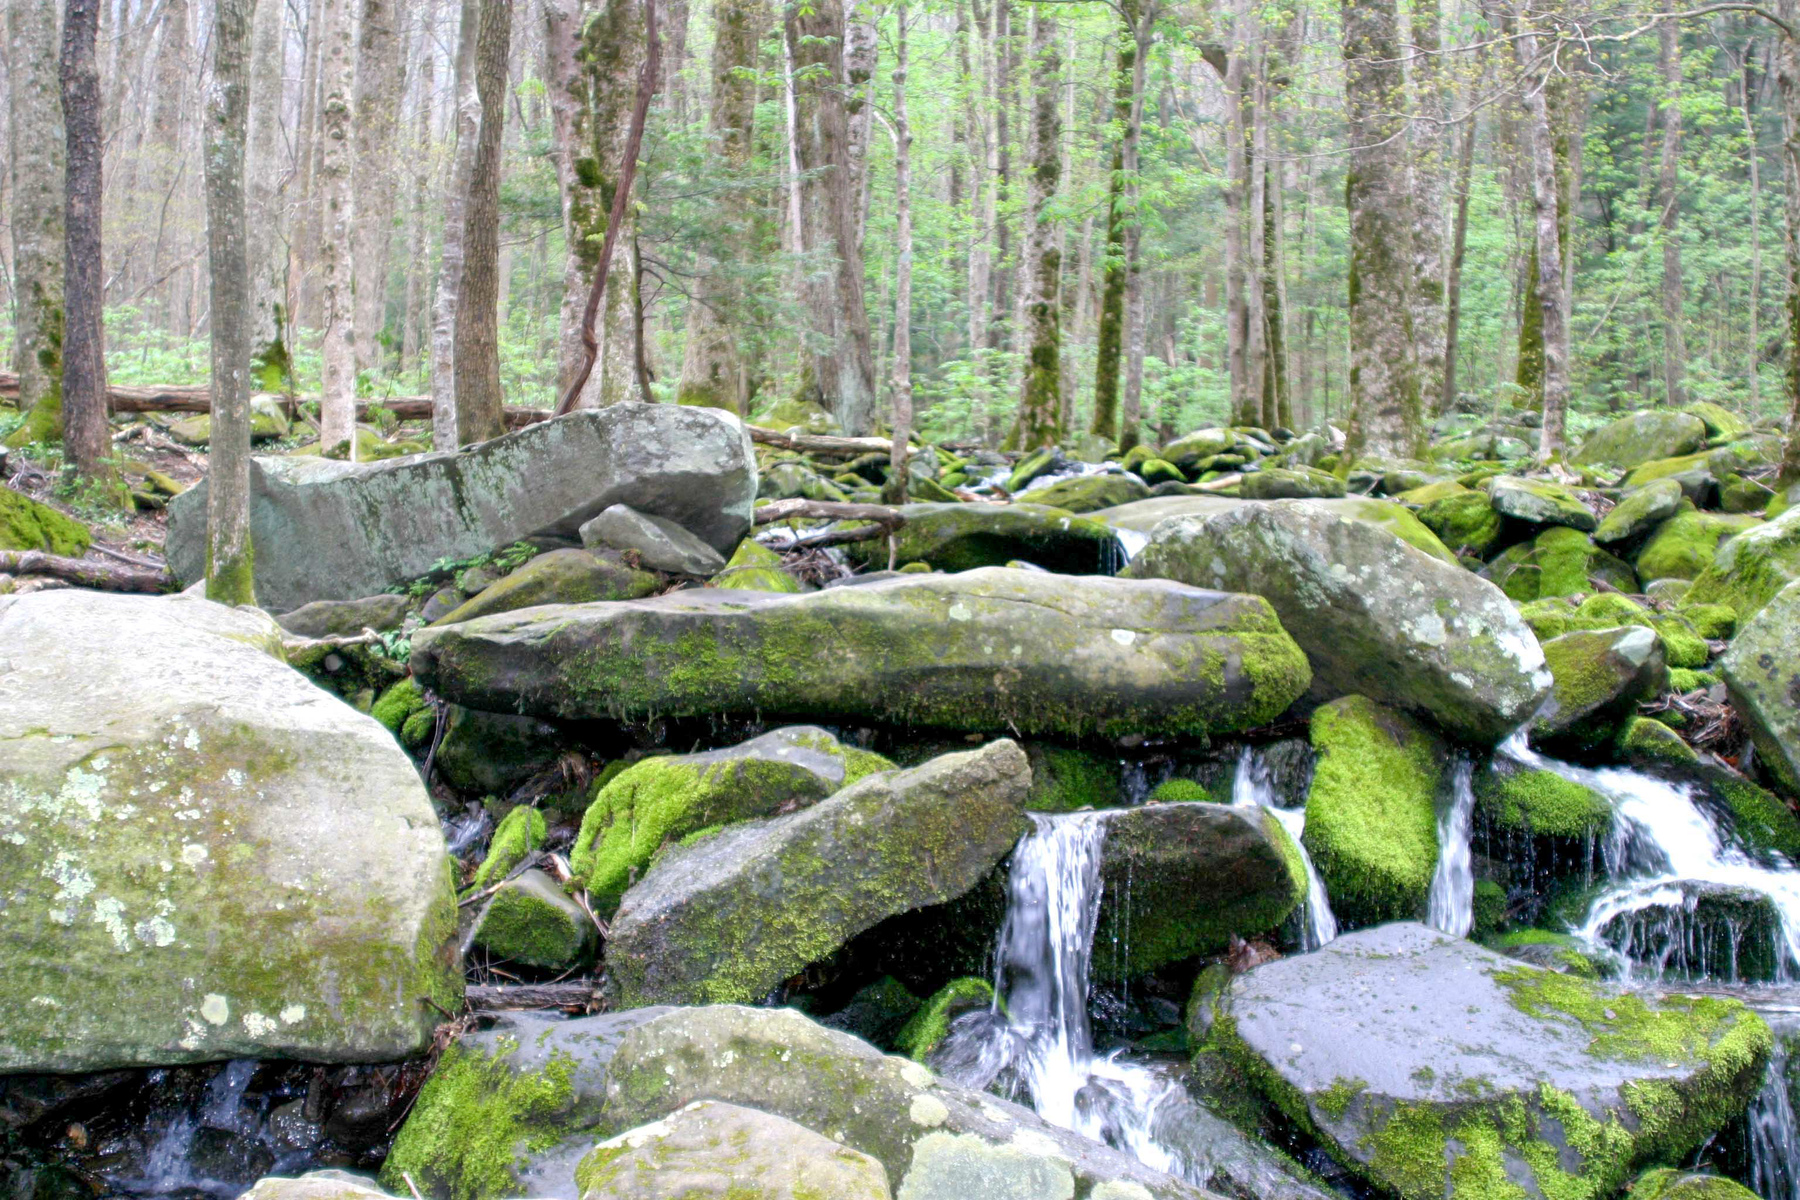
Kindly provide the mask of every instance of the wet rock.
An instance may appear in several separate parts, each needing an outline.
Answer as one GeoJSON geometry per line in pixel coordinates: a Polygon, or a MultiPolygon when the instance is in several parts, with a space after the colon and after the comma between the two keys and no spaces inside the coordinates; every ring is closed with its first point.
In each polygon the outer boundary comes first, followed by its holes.
{"type": "Polygon", "coordinates": [[[585,911],[544,871],[532,869],[505,883],[484,905],[473,932],[473,941],[495,958],[545,970],[561,970],[579,965],[591,958],[597,930],[585,911]]]}
{"type": "Polygon", "coordinates": [[[1684,597],[1684,604],[1718,603],[1732,607],[1741,622],[1750,620],[1783,589],[1800,577],[1800,510],[1790,509],[1781,516],[1738,534],[1722,545],[1710,566],[1695,578],[1693,586],[1684,597]]]}
{"type": "Polygon", "coordinates": [[[1588,535],[1570,527],[1557,525],[1543,529],[1533,540],[1512,546],[1491,561],[1480,573],[1514,600],[1522,603],[1546,597],[1583,594],[1597,590],[1596,580],[1617,592],[1635,593],[1639,582],[1632,566],[1597,546],[1588,535]]]}
{"type": "Polygon", "coordinates": [[[478,794],[503,795],[557,758],[563,742],[556,728],[537,718],[451,706],[446,717],[443,737],[438,746],[436,764],[446,780],[458,789],[478,794]]]}
{"type": "Polygon", "coordinates": [[[1684,496],[1680,485],[1671,479],[1655,481],[1626,494],[1594,530],[1594,541],[1606,545],[1630,541],[1645,534],[1678,511],[1684,496]]]}
{"type": "Polygon", "coordinates": [[[1278,715],[1304,690],[1309,677],[1303,657],[1263,601],[1160,582],[1067,577],[1001,568],[955,574],[925,574],[792,596],[707,589],[610,604],[547,607],[421,631],[413,641],[412,666],[420,682],[459,704],[558,717],[727,714],[862,719],[980,731],[1083,735],[1215,732],[1256,726],[1278,715]]]}
{"type": "Polygon", "coordinates": [[[276,618],[279,624],[290,633],[307,638],[347,637],[360,635],[365,628],[383,631],[399,628],[410,608],[407,597],[395,594],[383,594],[356,600],[334,601],[317,601],[276,618]]]}
{"type": "Polygon", "coordinates": [[[257,1181],[254,1187],[244,1193],[240,1200],[392,1200],[373,1180],[347,1172],[335,1170],[320,1170],[293,1177],[271,1176],[257,1181]]]}
{"type": "Polygon", "coordinates": [[[1779,948],[1783,943],[1781,915],[1768,895],[1748,889],[1680,880],[1658,890],[1645,905],[1615,915],[1599,929],[1600,939],[1631,961],[1654,971],[1657,978],[1744,982],[1766,982],[1776,978],[1781,966],[1779,948]]]}
{"type": "Polygon", "coordinates": [[[1759,521],[1753,516],[1699,512],[1688,503],[1682,510],[1656,526],[1635,560],[1635,567],[1641,579],[1647,582],[1667,578],[1694,580],[1712,566],[1720,549],[1736,536],[1759,525],[1759,521]]]}
{"type": "MultiPolygon", "coordinates": [[[[748,531],[757,486],[750,440],[738,418],[717,409],[630,403],[577,412],[453,453],[424,454],[386,462],[352,463],[310,458],[255,458],[250,469],[257,598],[272,610],[287,611],[314,600],[365,596],[427,574],[439,559],[465,559],[538,533],[574,534],[581,524],[616,502],[675,521],[717,550],[727,550],[748,531]]],[[[205,480],[171,501],[167,548],[171,568],[184,583],[200,578],[205,568],[205,480]]]]}
{"type": "Polygon", "coordinates": [[[0,599],[0,842],[0,893],[8,897],[0,939],[0,1071],[63,1070],[274,1056],[330,1061],[400,1058],[424,1049],[439,1018],[424,997],[453,1012],[460,1005],[462,985],[447,857],[435,815],[413,765],[381,725],[328,695],[280,661],[280,629],[267,617],[189,597],[156,598],[68,591],[0,599]]]}
{"type": "Polygon", "coordinates": [[[640,512],[626,504],[614,504],[579,527],[583,544],[591,551],[606,549],[634,553],[642,566],[667,573],[710,576],[723,569],[726,561],[719,552],[674,521],[640,512]]]}
{"type": "Polygon", "coordinates": [[[1554,680],[1551,692],[1533,722],[1533,738],[1573,740],[1590,746],[1605,741],[1621,721],[1635,712],[1637,703],[1661,694],[1668,686],[1668,670],[1661,642],[1653,630],[1635,624],[1612,629],[1572,632],[1543,643],[1543,651],[1554,680]]]}
{"type": "Polygon", "coordinates": [[[1065,479],[1029,491],[1018,497],[1018,503],[1042,505],[1077,513],[1086,513],[1145,499],[1149,496],[1149,484],[1132,474],[1109,472],[1065,479]]]}
{"type": "Polygon", "coordinates": [[[1800,629],[1800,582],[1789,583],[1741,629],[1721,660],[1720,667],[1734,705],[1748,724],[1760,765],[1789,796],[1800,796],[1800,645],[1796,644],[1796,631],[1800,629]]]}

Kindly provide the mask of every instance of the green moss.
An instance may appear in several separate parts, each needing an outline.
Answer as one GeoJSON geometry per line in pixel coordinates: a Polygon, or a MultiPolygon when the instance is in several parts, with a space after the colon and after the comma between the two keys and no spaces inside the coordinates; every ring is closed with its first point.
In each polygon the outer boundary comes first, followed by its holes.
{"type": "Polygon", "coordinates": [[[1500,539],[1504,525],[1502,517],[1493,510],[1487,496],[1481,492],[1463,491],[1439,497],[1420,509],[1418,517],[1438,538],[1443,544],[1454,552],[1467,551],[1483,558],[1500,539]]]}
{"type": "Polygon", "coordinates": [[[60,512],[0,484],[0,550],[38,550],[61,556],[81,557],[91,543],[91,535],[85,526],[60,512]]]}
{"type": "Polygon", "coordinates": [[[506,885],[492,897],[476,931],[476,943],[498,958],[544,969],[558,969],[575,965],[584,958],[594,930],[583,915],[550,901],[531,888],[520,886],[524,879],[506,885]]]}
{"type": "Polygon", "coordinates": [[[1314,1102],[1320,1110],[1333,1120],[1341,1119],[1356,1096],[1367,1090],[1367,1082],[1361,1079],[1346,1079],[1338,1076],[1332,1084],[1314,1097],[1314,1102]]]}
{"type": "Polygon", "coordinates": [[[1670,691],[1677,694],[1684,694],[1697,690],[1711,687],[1720,682],[1719,677],[1713,672],[1688,668],[1672,668],[1670,672],[1670,691]]]}
{"type": "Polygon", "coordinates": [[[507,1061],[518,1046],[505,1040],[494,1057],[458,1042],[448,1047],[421,1091],[382,1168],[380,1178],[387,1190],[405,1195],[409,1176],[424,1194],[455,1200],[487,1200],[519,1193],[516,1172],[530,1151],[546,1149],[560,1139],[564,1131],[557,1118],[567,1113],[574,1102],[574,1060],[565,1054],[555,1053],[540,1072],[516,1072],[507,1061]]]}
{"type": "Polygon", "coordinates": [[[1505,925],[1507,909],[1507,896],[1504,888],[1494,881],[1484,879],[1475,885],[1473,896],[1473,935],[1478,938],[1491,937],[1505,925]]]}
{"type": "Polygon", "coordinates": [[[420,712],[429,712],[430,708],[416,680],[410,676],[389,686],[377,700],[371,710],[371,715],[392,733],[399,736],[409,718],[420,712]]]}
{"type": "Polygon", "coordinates": [[[1734,831],[1745,845],[1756,850],[1773,850],[1796,862],[1800,862],[1800,822],[1787,804],[1775,795],[1739,777],[1722,774],[1713,781],[1713,789],[1732,811],[1734,831]]]}
{"type": "Polygon", "coordinates": [[[1032,785],[1027,805],[1030,810],[1050,812],[1071,812],[1086,808],[1099,809],[1117,807],[1122,788],[1121,770],[1117,759],[1082,749],[1045,743],[1034,743],[1026,746],[1032,772],[1032,785]]]}
{"type": "Polygon", "coordinates": [[[425,749],[431,740],[436,728],[436,712],[428,707],[415,712],[407,718],[400,730],[400,741],[407,749],[417,752],[425,749]]]}
{"type": "Polygon", "coordinates": [[[1207,788],[1198,781],[1182,778],[1175,778],[1164,781],[1148,794],[1150,800],[1160,802],[1211,802],[1213,798],[1207,788]]]}
{"type": "Polygon", "coordinates": [[[472,883],[476,889],[483,889],[503,879],[533,851],[541,847],[547,838],[547,824],[543,813],[528,805],[517,806],[501,820],[491,840],[487,855],[475,872],[472,883]]]}
{"type": "Polygon", "coordinates": [[[1681,605],[1680,614],[1699,636],[1708,639],[1728,639],[1733,636],[1737,623],[1737,614],[1731,607],[1721,604],[1694,603],[1681,605]]]}
{"type": "Polygon", "coordinates": [[[947,1034],[950,1022],[958,1012],[971,1008],[991,1005],[994,1001],[993,987],[985,980],[972,977],[964,977],[952,981],[937,992],[909,1019],[896,1038],[896,1049],[915,1061],[924,1062],[947,1034]]]}
{"type": "Polygon", "coordinates": [[[1721,545],[1728,539],[1758,524],[1754,517],[1701,512],[1684,500],[1682,511],[1659,524],[1634,561],[1639,575],[1644,582],[1664,578],[1696,580],[1712,566],[1721,545]]]}
{"type": "Polygon", "coordinates": [[[1585,786],[1547,770],[1521,767],[1502,761],[1477,776],[1474,794],[1484,813],[1497,828],[1541,836],[1577,838],[1603,833],[1611,824],[1612,809],[1604,797],[1585,786]]]}
{"type": "Polygon", "coordinates": [[[1643,717],[1631,717],[1620,729],[1615,739],[1614,750],[1618,757],[1628,762],[1637,763],[1652,761],[1679,763],[1692,763],[1700,761],[1697,754],[1677,733],[1662,722],[1643,717]]]}
{"type": "Polygon", "coordinates": [[[1630,1185],[1628,1192],[1632,1200],[1756,1200],[1756,1193],[1731,1179],[1672,1168],[1659,1168],[1646,1172],[1630,1185]]]}
{"type": "Polygon", "coordinates": [[[1411,718],[1358,695],[1320,707],[1311,718],[1311,743],[1320,756],[1307,799],[1304,841],[1341,917],[1357,925],[1415,917],[1422,909],[1437,861],[1435,798],[1446,753],[1442,743],[1411,718]]]}

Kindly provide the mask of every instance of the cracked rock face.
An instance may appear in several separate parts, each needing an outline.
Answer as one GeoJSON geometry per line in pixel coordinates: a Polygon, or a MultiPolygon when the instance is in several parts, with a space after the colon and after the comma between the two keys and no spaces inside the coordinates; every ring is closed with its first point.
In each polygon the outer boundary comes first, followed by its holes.
{"type": "Polygon", "coordinates": [[[462,990],[450,876],[435,813],[410,761],[380,724],[324,692],[280,660],[280,631],[268,617],[190,597],[139,597],[70,590],[0,598],[0,962],[0,1071],[79,1071],[248,1057],[351,1061],[395,1059],[427,1047],[438,1018],[422,997],[455,1010],[462,990]]]}

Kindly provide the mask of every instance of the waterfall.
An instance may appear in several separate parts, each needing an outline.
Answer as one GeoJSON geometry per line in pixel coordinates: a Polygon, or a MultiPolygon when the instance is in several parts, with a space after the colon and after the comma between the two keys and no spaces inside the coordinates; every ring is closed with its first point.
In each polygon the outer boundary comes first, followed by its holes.
{"type": "Polygon", "coordinates": [[[1232,804],[1238,807],[1261,807],[1270,812],[1281,824],[1299,850],[1307,881],[1307,893],[1299,915],[1299,946],[1302,952],[1315,951],[1336,938],[1338,930],[1326,888],[1302,842],[1305,824],[1305,807],[1285,808],[1278,806],[1272,771],[1252,747],[1246,745],[1240,753],[1233,781],[1232,804]]]}
{"type": "Polygon", "coordinates": [[[1437,816],[1438,858],[1428,895],[1427,924],[1456,937],[1466,936],[1472,927],[1474,883],[1470,831],[1474,802],[1472,783],[1473,764],[1465,757],[1458,759],[1453,769],[1450,801],[1437,816]]]}
{"type": "Polygon", "coordinates": [[[1760,1200],[1800,1200],[1800,1144],[1788,1086],[1786,1041],[1777,1036],[1761,1089],[1746,1112],[1751,1185],[1760,1200]]]}
{"type": "Polygon", "coordinates": [[[175,1114],[145,1157],[142,1178],[124,1182],[127,1192],[157,1194],[198,1191],[235,1194],[243,1189],[224,1184],[198,1173],[190,1160],[199,1131],[209,1128],[237,1131],[242,1123],[241,1108],[250,1083],[260,1064],[254,1060],[235,1060],[227,1063],[208,1083],[197,1110],[175,1114]]]}
{"type": "Polygon", "coordinates": [[[1129,563],[1135,556],[1150,540],[1148,534],[1135,529],[1115,528],[1114,533],[1126,562],[1129,563]]]}

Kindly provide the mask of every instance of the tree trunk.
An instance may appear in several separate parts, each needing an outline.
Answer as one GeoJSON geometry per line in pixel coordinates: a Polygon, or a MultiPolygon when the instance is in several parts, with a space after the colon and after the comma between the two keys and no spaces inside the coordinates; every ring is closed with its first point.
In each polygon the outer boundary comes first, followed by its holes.
{"type": "Polygon", "coordinates": [[[1124,339],[1126,276],[1126,229],[1130,219],[1125,192],[1125,143],[1131,119],[1137,41],[1135,28],[1138,0],[1126,0],[1117,34],[1118,46],[1114,80],[1113,118],[1121,131],[1111,156],[1102,291],[1098,322],[1093,416],[1090,431],[1116,441],[1119,436],[1119,400],[1124,339]]]}
{"type": "MultiPolygon", "coordinates": [[[[213,81],[207,94],[205,174],[210,283],[212,396],[207,499],[206,595],[223,604],[254,604],[249,509],[250,473],[250,298],[245,199],[245,170],[252,13],[256,0],[215,0],[213,81]]],[[[280,0],[261,0],[265,5],[278,5],[280,0]]]]}
{"type": "Polygon", "coordinates": [[[476,51],[482,0],[462,0],[454,75],[453,152],[444,190],[442,246],[433,313],[430,380],[433,403],[433,445],[436,450],[454,450],[460,445],[455,374],[456,328],[461,298],[464,260],[464,216],[478,142],[480,106],[475,84],[476,51]]]}
{"type": "Polygon", "coordinates": [[[1413,49],[1410,53],[1419,119],[1410,124],[1413,177],[1412,196],[1414,206],[1412,302],[1421,396],[1427,404],[1442,393],[1446,367],[1442,356],[1445,350],[1444,211],[1447,130],[1443,122],[1448,115],[1448,89],[1442,51],[1438,0],[1414,0],[1410,18],[1413,49]]]}
{"type": "Polygon", "coordinates": [[[284,178],[288,161],[282,130],[285,3],[281,0],[263,0],[255,5],[252,31],[248,127],[245,168],[247,253],[249,280],[249,358],[256,388],[270,392],[293,390],[291,359],[287,342],[286,249],[282,235],[284,223],[284,178]]]}
{"type": "Polygon", "coordinates": [[[102,501],[118,499],[107,417],[103,329],[104,275],[102,260],[102,141],[98,74],[95,53],[100,0],[67,0],[62,35],[60,81],[65,133],[64,283],[65,319],[63,349],[63,439],[66,458],[81,478],[95,485],[102,501]]]}
{"type": "Polygon", "coordinates": [[[993,104],[995,172],[992,181],[993,214],[989,231],[994,247],[994,264],[989,276],[992,292],[988,326],[984,332],[984,346],[996,350],[1006,348],[1005,334],[1010,315],[1007,282],[1009,277],[1011,185],[1011,109],[1014,87],[1015,38],[1012,29],[1012,0],[992,0],[994,29],[991,90],[993,104]]]}
{"type": "Polygon", "coordinates": [[[965,118],[969,130],[968,141],[972,148],[970,174],[968,232],[970,239],[967,284],[967,319],[968,357],[973,361],[984,346],[988,319],[988,299],[991,262],[989,239],[993,223],[992,178],[994,165],[992,140],[981,95],[988,83],[985,69],[979,82],[973,77],[967,49],[967,37],[977,38],[977,46],[990,53],[987,10],[974,3],[974,26],[957,50],[966,99],[965,118]]]}
{"type": "MultiPolygon", "coordinates": [[[[1785,261],[1787,292],[1784,312],[1787,353],[1784,377],[1787,441],[1778,481],[1784,486],[1800,481],[1800,351],[1800,238],[1800,44],[1786,36],[1777,39],[1777,77],[1782,100],[1782,142],[1784,173],[1785,261]]],[[[1783,0],[1779,10],[1791,26],[1800,16],[1800,5],[1793,0],[1783,0]]]]}
{"type": "Polygon", "coordinates": [[[1223,240],[1225,290],[1226,351],[1231,424],[1252,425],[1251,370],[1247,348],[1246,284],[1249,273],[1245,250],[1247,205],[1249,190],[1247,140],[1244,121],[1246,104],[1245,85],[1251,20],[1247,0],[1234,0],[1230,39],[1224,76],[1226,182],[1223,191],[1225,214],[1223,240]]]}
{"type": "Polygon", "coordinates": [[[498,437],[505,432],[503,417],[504,398],[500,381],[497,328],[499,200],[501,140],[506,117],[507,65],[511,34],[512,0],[483,0],[477,47],[476,81],[480,112],[479,133],[464,217],[463,246],[465,257],[456,331],[454,364],[459,444],[465,445],[498,437]]]}
{"type": "MultiPolygon", "coordinates": [[[[731,261],[716,263],[689,305],[683,364],[676,403],[722,407],[744,414],[744,398],[737,346],[741,296],[732,273],[751,251],[741,214],[722,214],[721,219],[730,223],[726,247],[731,261]]],[[[751,152],[756,93],[754,72],[768,13],[762,0],[714,0],[715,39],[712,53],[709,133],[717,142],[718,163],[735,178],[746,167],[751,152]]],[[[903,65],[897,69],[897,80],[905,74],[903,65]]]]}
{"type": "Polygon", "coordinates": [[[1761,238],[1760,151],[1750,108],[1751,85],[1748,64],[1749,48],[1745,49],[1741,66],[1742,100],[1740,110],[1746,137],[1748,177],[1750,184],[1750,271],[1747,317],[1749,412],[1761,412],[1761,398],[1759,372],[1761,353],[1760,315],[1762,268],[1760,245],[1761,238]]]}
{"type": "Polygon", "coordinates": [[[1244,168],[1248,181],[1248,203],[1246,217],[1246,260],[1244,267],[1245,424],[1267,428],[1269,424],[1267,309],[1264,282],[1267,248],[1267,173],[1266,169],[1268,105],[1264,37],[1258,28],[1248,58],[1250,121],[1250,142],[1244,168]]]}
{"type": "Polygon", "coordinates": [[[855,9],[848,11],[846,19],[842,89],[845,99],[848,148],[855,200],[855,235],[857,249],[861,252],[871,189],[867,163],[874,113],[871,98],[872,81],[878,58],[878,31],[874,20],[855,9]]]}
{"type": "Polygon", "coordinates": [[[1343,42],[1350,149],[1346,196],[1350,229],[1349,325],[1350,333],[1350,410],[1346,452],[1349,458],[1419,457],[1423,440],[1410,284],[1414,269],[1411,242],[1412,215],[1405,139],[1404,96],[1395,0],[1343,0],[1343,42]]]}
{"type": "Polygon", "coordinates": [[[1684,339],[1684,302],[1679,223],[1679,158],[1681,135],[1681,115],[1680,106],[1682,73],[1678,25],[1670,19],[1660,22],[1660,65],[1665,94],[1660,109],[1662,140],[1658,187],[1663,265],[1661,296],[1663,324],[1665,402],[1672,408],[1684,403],[1685,344],[1684,339]]]}
{"type": "Polygon", "coordinates": [[[1027,183],[1026,273],[1020,281],[1030,289],[1024,306],[1028,349],[1016,439],[1019,450],[1031,451],[1056,445],[1061,439],[1060,305],[1058,291],[1062,265],[1049,208],[1057,193],[1061,168],[1060,55],[1056,40],[1056,22],[1049,9],[1034,8],[1031,17],[1031,58],[1032,102],[1028,139],[1032,161],[1027,183]]]}
{"type": "Polygon", "coordinates": [[[1443,355],[1443,384],[1437,400],[1439,413],[1451,412],[1457,400],[1457,379],[1461,310],[1461,281],[1466,252],[1471,183],[1475,141],[1478,123],[1475,113],[1467,116],[1459,151],[1455,189],[1455,213],[1445,294],[1445,341],[1443,355]]]}
{"type": "Polygon", "coordinates": [[[1145,284],[1142,266],[1142,223],[1140,177],[1140,145],[1149,50],[1149,37],[1154,14],[1153,0],[1143,0],[1131,33],[1134,41],[1129,112],[1123,147],[1123,161],[1129,217],[1125,242],[1124,368],[1119,443],[1122,450],[1138,444],[1141,434],[1143,373],[1146,348],[1145,284]]]}
{"type": "Polygon", "coordinates": [[[913,421],[913,397],[911,375],[912,272],[913,242],[911,191],[911,129],[907,107],[908,57],[908,8],[906,0],[900,0],[896,7],[895,68],[892,76],[894,120],[896,232],[895,311],[893,350],[892,441],[889,458],[889,472],[884,497],[889,503],[905,504],[908,493],[908,447],[913,421]]]}
{"type": "Polygon", "coordinates": [[[1570,391],[1568,310],[1562,266],[1559,193],[1554,138],[1545,91],[1547,65],[1539,62],[1536,35],[1523,23],[1513,46],[1524,77],[1536,237],[1537,287],[1541,319],[1543,355],[1543,423],[1540,431],[1539,460],[1546,461],[1562,452],[1570,391]]]}
{"type": "Polygon", "coordinates": [[[317,172],[321,150],[319,124],[320,67],[325,25],[325,0],[310,0],[304,32],[305,40],[300,84],[301,102],[295,141],[297,186],[294,193],[294,214],[291,224],[287,286],[289,338],[294,339],[294,331],[315,322],[317,315],[315,300],[316,282],[313,272],[320,225],[317,172]]]}
{"type": "Polygon", "coordinates": [[[9,147],[14,188],[12,199],[13,287],[16,316],[14,346],[20,373],[19,407],[29,417],[17,436],[18,441],[53,441],[63,435],[62,376],[64,333],[64,171],[65,135],[57,74],[58,21],[55,0],[17,0],[6,9],[10,111],[9,147]]]}
{"type": "Polygon", "coordinates": [[[323,330],[321,354],[321,447],[328,452],[348,441],[347,458],[356,461],[355,399],[356,371],[354,355],[350,234],[353,217],[351,126],[352,38],[347,0],[326,0],[320,68],[322,93],[320,104],[322,151],[318,178],[323,219],[318,254],[323,330]]]}
{"type": "Polygon", "coordinates": [[[354,357],[359,370],[378,371],[382,362],[380,335],[384,326],[389,256],[398,176],[394,168],[395,133],[405,78],[398,27],[401,10],[394,0],[363,0],[355,69],[354,102],[355,127],[354,218],[352,229],[352,267],[354,279],[354,357]]]}
{"type": "Polygon", "coordinates": [[[413,148],[413,200],[410,219],[406,293],[402,321],[400,368],[403,373],[411,370],[418,361],[424,336],[425,298],[429,277],[429,246],[427,200],[430,188],[432,125],[432,103],[435,87],[435,52],[436,10],[434,4],[425,10],[425,26],[420,37],[417,126],[413,148]]]}

